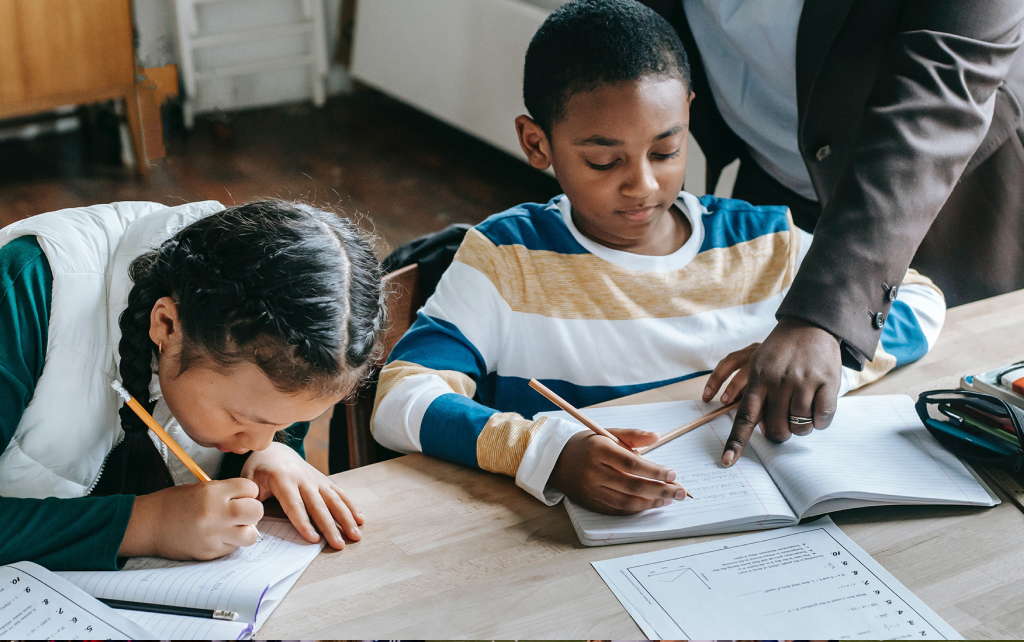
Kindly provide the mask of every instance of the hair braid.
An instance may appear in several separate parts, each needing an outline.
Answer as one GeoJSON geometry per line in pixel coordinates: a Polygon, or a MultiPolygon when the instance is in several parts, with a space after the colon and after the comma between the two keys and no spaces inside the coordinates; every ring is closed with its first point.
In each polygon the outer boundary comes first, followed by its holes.
{"type": "MultiPolygon", "coordinates": [[[[149,413],[156,404],[150,401],[150,384],[153,376],[152,361],[155,347],[149,336],[151,311],[156,301],[170,292],[162,291],[154,274],[156,265],[159,260],[158,253],[154,251],[136,258],[129,267],[129,274],[134,282],[128,297],[128,306],[119,318],[121,337],[119,344],[120,362],[119,371],[124,387],[149,413]]],[[[169,469],[149,436],[146,424],[125,404],[119,410],[120,423],[125,435],[123,440],[109,455],[103,475],[92,492],[93,495],[130,494],[143,495],[174,485],[169,469]]]]}
{"type": "Polygon", "coordinates": [[[344,238],[347,257],[349,290],[347,334],[348,338],[345,354],[347,364],[353,368],[361,368],[374,360],[379,341],[386,323],[386,293],[381,281],[382,269],[372,248],[366,240],[354,229],[346,228],[341,232],[349,238],[344,238]]]}

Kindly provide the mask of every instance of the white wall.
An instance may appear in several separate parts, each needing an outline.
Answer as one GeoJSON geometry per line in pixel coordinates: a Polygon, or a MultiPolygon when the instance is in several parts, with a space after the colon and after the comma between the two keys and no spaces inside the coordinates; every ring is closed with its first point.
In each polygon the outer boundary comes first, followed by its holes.
{"type": "MultiPolygon", "coordinates": [[[[531,38],[552,9],[563,4],[563,0],[372,0],[363,0],[357,5],[352,70],[353,76],[489,143],[524,161],[514,127],[515,117],[526,112],[522,97],[522,72],[525,53],[531,38]]],[[[684,188],[696,194],[704,194],[706,161],[693,136],[689,140],[687,173],[684,188]]],[[[714,192],[721,197],[731,195],[738,165],[728,167],[714,192]]]]}
{"type": "MultiPolygon", "coordinates": [[[[175,16],[173,0],[132,0],[138,45],[137,50],[137,62],[144,67],[155,67],[179,63],[175,40],[175,16]]],[[[328,94],[334,94],[349,90],[351,81],[345,69],[333,61],[338,41],[341,4],[342,0],[322,0],[324,4],[326,36],[328,56],[331,62],[327,83],[328,94]]]]}

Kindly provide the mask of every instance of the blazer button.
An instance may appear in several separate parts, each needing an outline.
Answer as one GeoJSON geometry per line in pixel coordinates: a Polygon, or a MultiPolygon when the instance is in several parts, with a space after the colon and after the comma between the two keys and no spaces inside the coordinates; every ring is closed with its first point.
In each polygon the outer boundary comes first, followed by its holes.
{"type": "Polygon", "coordinates": [[[818,149],[815,156],[818,161],[822,161],[829,157],[831,153],[831,149],[829,145],[825,145],[818,149]]]}
{"type": "Polygon", "coordinates": [[[882,312],[877,312],[874,317],[874,324],[875,328],[880,330],[884,327],[885,317],[882,312]]]}
{"type": "Polygon", "coordinates": [[[897,286],[893,286],[889,289],[888,296],[889,300],[891,301],[895,301],[897,297],[897,292],[898,288],[897,286]]]}

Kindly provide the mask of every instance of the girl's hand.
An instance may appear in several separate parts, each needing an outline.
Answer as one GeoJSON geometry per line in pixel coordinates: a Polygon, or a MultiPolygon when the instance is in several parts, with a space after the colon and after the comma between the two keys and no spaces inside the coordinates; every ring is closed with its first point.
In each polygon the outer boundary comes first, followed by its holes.
{"type": "Polygon", "coordinates": [[[326,539],[328,544],[336,549],[344,549],[345,542],[338,528],[338,523],[349,540],[357,541],[362,538],[358,526],[364,523],[364,517],[356,506],[337,485],[301,458],[294,450],[283,444],[275,442],[265,450],[251,453],[241,472],[242,477],[253,480],[259,487],[259,499],[264,500],[272,495],[277,498],[292,523],[304,538],[313,543],[320,541],[319,535],[310,520],[310,516],[326,539]]]}
{"type": "Polygon", "coordinates": [[[704,402],[709,402],[714,398],[718,391],[735,371],[736,375],[726,388],[721,397],[722,404],[730,403],[742,395],[747,385],[749,374],[749,363],[752,355],[761,344],[754,343],[738,351],[729,354],[721,360],[710,375],[702,396],[704,402]]]}
{"type": "Polygon", "coordinates": [[[124,557],[145,556],[158,556],[170,559],[185,559],[208,560],[229,554],[240,546],[251,546],[257,539],[256,523],[263,517],[263,505],[256,499],[260,488],[248,479],[232,479],[176,486],[135,498],[127,529],[118,554],[124,557]]]}
{"type": "MultiPolygon", "coordinates": [[[[670,504],[674,500],[684,500],[685,492],[680,486],[672,484],[676,476],[672,470],[631,453],[607,438],[588,431],[581,431],[571,437],[561,452],[551,475],[551,482],[574,502],[597,512],[615,515],[627,515],[670,504]]],[[[631,429],[610,429],[609,431],[630,446],[636,448],[653,444],[660,437],[657,433],[631,429]]]]}

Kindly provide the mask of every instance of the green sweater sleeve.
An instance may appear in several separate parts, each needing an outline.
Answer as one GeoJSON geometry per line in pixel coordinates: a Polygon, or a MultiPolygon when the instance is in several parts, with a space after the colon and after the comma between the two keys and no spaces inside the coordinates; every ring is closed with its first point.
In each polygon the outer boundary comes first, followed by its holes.
{"type": "MultiPolygon", "coordinates": [[[[131,512],[134,496],[62,499],[55,498],[35,499],[4,497],[4,488],[0,488],[0,565],[25,560],[33,561],[53,570],[117,570],[117,555],[131,512]]],[[[21,237],[0,248],[0,452],[6,450],[34,393],[36,383],[42,373],[45,358],[53,279],[49,264],[34,237],[21,237]]]]}

